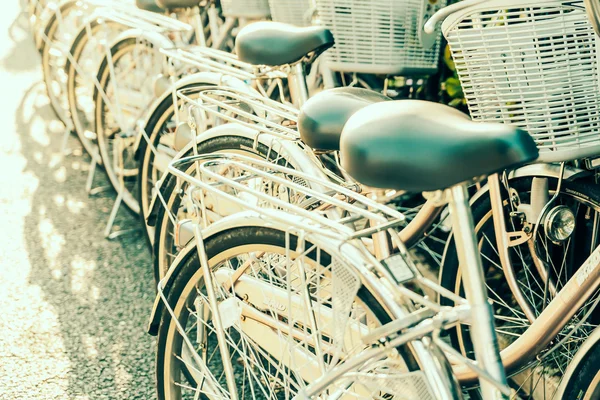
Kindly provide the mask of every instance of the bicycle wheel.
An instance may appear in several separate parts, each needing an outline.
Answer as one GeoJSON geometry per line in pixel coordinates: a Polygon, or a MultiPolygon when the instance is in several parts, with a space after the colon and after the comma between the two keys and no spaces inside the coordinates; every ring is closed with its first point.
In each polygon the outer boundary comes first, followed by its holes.
{"type": "MultiPolygon", "coordinates": [[[[175,240],[175,224],[188,218],[188,210],[184,199],[187,192],[187,185],[177,185],[177,179],[173,176],[169,175],[161,187],[161,193],[166,203],[158,207],[156,215],[152,216],[154,229],[153,256],[154,273],[157,282],[164,277],[169,267],[175,259],[179,250],[175,240]]],[[[221,153],[226,154],[239,154],[271,161],[283,166],[298,169],[300,165],[296,165],[289,157],[284,157],[278,152],[260,143],[255,148],[253,140],[245,137],[230,135],[232,136],[222,136],[201,142],[197,147],[197,154],[221,153]]],[[[182,157],[193,156],[193,149],[192,149],[182,157]]],[[[192,166],[188,172],[193,175],[195,174],[192,166]]]]}
{"type": "MultiPolygon", "coordinates": [[[[175,318],[165,309],[158,334],[157,363],[157,386],[159,399],[230,398],[225,385],[224,365],[232,367],[239,399],[290,399],[305,385],[323,374],[336,364],[364,349],[359,337],[391,319],[375,295],[359,283],[360,279],[342,262],[314,243],[306,243],[305,251],[296,250],[299,242],[296,236],[277,229],[250,226],[229,229],[206,239],[205,247],[216,286],[221,316],[226,307],[237,312],[224,318],[224,330],[216,331],[195,248],[180,259],[178,271],[167,296],[175,318]],[[216,337],[219,332],[224,333],[230,355],[227,359],[222,359],[216,337]],[[194,342],[194,349],[190,349],[177,329],[175,319],[194,342]],[[238,268],[245,268],[244,272],[234,283],[230,278],[238,268]],[[307,310],[312,310],[314,318],[309,324],[307,310]],[[224,287],[228,281],[231,288],[224,287]]],[[[353,371],[352,379],[335,382],[333,389],[342,390],[350,398],[378,399],[391,398],[396,395],[406,399],[427,399],[432,398],[425,380],[407,347],[400,347],[382,359],[372,360],[359,370],[353,371]]]]}
{"type": "Polygon", "coordinates": [[[84,23],[72,44],[70,51],[74,63],[69,58],[66,64],[68,109],[73,124],[73,128],[86,152],[90,155],[98,154],[97,139],[93,124],[94,112],[93,94],[96,69],[100,62],[102,55],[106,52],[101,43],[112,43],[117,36],[127,28],[117,22],[98,19],[84,23]]]}
{"type": "MultiPolygon", "coordinates": [[[[172,96],[164,99],[152,112],[144,129],[149,140],[142,138],[138,150],[139,167],[137,199],[140,205],[140,211],[141,222],[145,228],[147,242],[151,248],[154,237],[154,228],[146,224],[146,219],[149,213],[150,204],[152,200],[154,187],[168,166],[168,162],[172,160],[178,152],[175,148],[174,137],[176,128],[175,107],[172,96]]],[[[195,99],[198,93],[207,86],[213,86],[209,83],[203,84],[196,83],[184,86],[179,90],[184,90],[189,98],[195,99]]],[[[187,121],[188,113],[183,106],[184,101],[178,97],[177,105],[181,121],[187,121]]]]}
{"type": "Polygon", "coordinates": [[[100,155],[111,184],[118,193],[122,192],[124,203],[135,213],[140,213],[140,207],[135,197],[138,172],[135,157],[135,148],[138,124],[145,116],[154,98],[153,80],[160,73],[163,65],[163,58],[155,45],[144,39],[136,38],[125,38],[110,49],[110,63],[108,57],[104,57],[97,74],[99,84],[102,90],[94,89],[94,104],[95,110],[94,123],[100,155]]]}
{"type": "Polygon", "coordinates": [[[50,103],[57,117],[67,126],[69,120],[68,105],[66,93],[66,75],[65,68],[67,60],[65,49],[71,42],[73,34],[81,23],[84,11],[82,7],[78,7],[76,1],[67,1],[61,5],[59,9],[53,14],[48,22],[44,31],[47,40],[42,49],[42,67],[45,86],[50,103]],[[60,12],[60,18],[57,16],[60,12]]]}
{"type": "Polygon", "coordinates": [[[600,340],[597,335],[591,335],[590,339],[594,341],[589,348],[585,348],[587,343],[582,346],[584,353],[576,355],[573,361],[574,364],[569,372],[565,377],[564,390],[560,393],[561,399],[595,400],[600,398],[600,340]]]}
{"type": "Polygon", "coordinates": [[[30,26],[32,30],[34,41],[39,52],[41,53],[43,48],[43,42],[40,37],[40,30],[44,28],[40,25],[42,25],[44,12],[46,8],[48,2],[44,0],[28,0],[28,9],[30,26]]]}
{"type": "MultiPolygon", "coordinates": [[[[597,244],[592,243],[594,227],[600,211],[600,192],[595,185],[575,182],[564,182],[555,204],[568,207],[576,217],[575,229],[570,237],[561,242],[553,243],[546,237],[538,233],[538,241],[545,254],[542,258],[549,271],[550,278],[558,290],[570,279],[597,244]]],[[[525,370],[510,371],[512,383],[520,396],[535,399],[552,398],[568,364],[580,345],[599,322],[598,309],[594,310],[595,301],[598,297],[597,291],[576,314],[542,354],[525,354],[531,361],[525,370]]],[[[485,194],[472,205],[475,226],[485,272],[489,296],[494,306],[495,322],[501,348],[505,348],[529,328],[530,322],[512,294],[502,270],[497,250],[489,195],[485,194]]],[[[509,249],[511,259],[520,289],[532,310],[538,315],[555,296],[550,290],[546,290],[546,281],[542,278],[535,262],[530,240],[509,249]]],[[[452,240],[447,247],[440,278],[443,286],[462,295],[462,279],[454,244],[452,240]]],[[[509,181],[512,201],[529,202],[532,178],[520,178],[509,181]]],[[[472,347],[466,326],[459,326],[451,335],[453,345],[467,355],[472,356],[472,347]]],[[[518,213],[510,215],[513,205],[504,200],[507,229],[517,232],[525,228],[518,213]]],[[[556,180],[550,180],[551,197],[556,190],[556,180]]],[[[503,198],[509,199],[505,191],[503,198]]],[[[443,304],[449,303],[443,298],[443,304]]]]}

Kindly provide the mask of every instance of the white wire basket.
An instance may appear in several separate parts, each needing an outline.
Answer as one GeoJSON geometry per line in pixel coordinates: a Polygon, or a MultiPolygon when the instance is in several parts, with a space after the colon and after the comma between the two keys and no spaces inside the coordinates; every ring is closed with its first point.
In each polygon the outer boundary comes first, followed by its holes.
{"type": "Polygon", "coordinates": [[[268,0],[221,0],[221,4],[222,14],[226,17],[244,18],[255,19],[260,19],[268,17],[270,14],[270,10],[268,0]]]}
{"type": "Polygon", "coordinates": [[[424,24],[434,12],[445,5],[445,0],[315,0],[320,23],[332,31],[335,39],[335,46],[326,52],[325,56],[329,67],[336,71],[397,75],[426,75],[436,72],[438,65],[440,42],[440,34],[426,35],[423,31],[424,24]]]}
{"type": "Polygon", "coordinates": [[[269,0],[271,15],[273,21],[290,24],[303,27],[311,25],[313,2],[312,0],[269,0]]]}
{"type": "Polygon", "coordinates": [[[547,162],[565,161],[600,154],[600,99],[597,50],[599,40],[587,18],[582,1],[565,2],[553,0],[541,2],[534,0],[505,1],[493,0],[455,12],[445,20],[442,30],[450,45],[452,54],[471,114],[475,120],[511,124],[528,131],[534,139],[540,151],[540,161],[547,162]]]}

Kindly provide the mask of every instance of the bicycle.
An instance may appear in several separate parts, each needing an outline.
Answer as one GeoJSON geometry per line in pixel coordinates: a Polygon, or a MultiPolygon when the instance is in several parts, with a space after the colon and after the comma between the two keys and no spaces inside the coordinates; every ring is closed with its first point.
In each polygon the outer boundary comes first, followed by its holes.
{"type": "MultiPolygon", "coordinates": [[[[158,368],[159,396],[163,398],[162,389],[171,382],[169,389],[176,394],[181,390],[188,389],[195,393],[194,385],[202,383],[203,379],[210,380],[210,388],[224,385],[224,378],[217,373],[210,375],[206,371],[211,365],[202,364],[202,356],[208,357],[206,351],[196,357],[187,353],[183,349],[190,345],[188,333],[183,334],[189,316],[194,318],[199,314],[198,328],[210,323],[210,331],[213,322],[218,325],[218,314],[225,309],[217,305],[217,299],[234,299],[232,303],[237,301],[236,290],[228,290],[247,277],[243,272],[237,272],[235,266],[247,269],[252,265],[252,253],[258,260],[269,251],[258,243],[268,237],[270,231],[280,231],[282,254],[286,254],[283,264],[264,262],[247,271],[254,279],[259,271],[272,278],[259,282],[263,285],[281,284],[287,292],[283,299],[295,298],[302,295],[294,291],[290,294],[289,281],[299,282],[311,281],[309,276],[302,280],[303,272],[292,280],[291,271],[302,271],[302,260],[296,269],[290,266],[295,265],[288,254],[309,254],[314,250],[318,252],[324,249],[345,261],[354,260],[356,271],[369,271],[376,272],[383,281],[390,279],[384,287],[403,294],[394,296],[390,294],[388,300],[406,298],[421,304],[425,304],[436,309],[435,305],[400,284],[415,278],[420,284],[439,289],[435,284],[422,277],[407,257],[406,249],[400,241],[394,228],[401,223],[398,213],[389,208],[363,197],[355,192],[338,186],[324,179],[319,179],[292,169],[289,169],[267,162],[240,156],[205,155],[181,159],[172,163],[168,171],[187,183],[198,189],[189,191],[190,201],[198,205],[194,215],[200,218],[208,213],[206,209],[210,204],[226,207],[231,203],[255,213],[232,214],[228,217],[209,225],[204,234],[198,226],[195,230],[195,240],[187,244],[170,268],[166,278],[161,280],[150,329],[154,333],[159,332],[159,364],[158,368]],[[219,242],[224,253],[234,255],[237,251],[227,238],[237,238],[235,232],[239,229],[242,233],[236,246],[242,246],[245,257],[229,264],[233,268],[227,278],[216,278],[216,271],[214,282],[220,282],[227,287],[218,286],[214,298],[210,299],[210,293],[201,297],[211,302],[210,306],[201,300],[205,311],[198,312],[200,306],[190,298],[190,291],[181,291],[183,287],[194,288],[202,274],[206,279],[213,266],[217,268],[221,260],[213,252],[209,253],[204,252],[219,242]],[[378,232],[388,230],[394,241],[401,250],[401,256],[385,260],[380,264],[362,244],[359,238],[370,236],[378,232]],[[196,377],[202,380],[189,383],[190,373],[187,381],[178,386],[181,368],[192,368],[185,362],[193,356],[199,372],[196,377]],[[359,231],[342,224],[356,224],[361,219],[371,220],[371,225],[359,231]],[[296,198],[300,195],[307,203],[312,205],[311,209],[292,204],[302,203],[297,201],[289,202],[288,197],[296,198]],[[241,175],[230,177],[222,175],[222,169],[232,169],[244,171],[241,175]],[[308,187],[293,182],[297,177],[314,183],[308,187]],[[272,182],[272,191],[268,194],[259,188],[272,182]],[[368,212],[380,212],[390,217],[391,221],[386,218],[382,219],[368,212]],[[190,314],[181,313],[183,304],[190,304],[190,314]],[[186,173],[191,167],[199,169],[196,177],[186,173]],[[328,247],[323,237],[333,238],[333,245],[328,247]],[[328,189],[320,191],[309,188],[315,185],[320,185],[328,189]],[[331,213],[338,210],[339,219],[335,221],[331,213]],[[407,269],[411,272],[405,280],[400,275],[407,273],[407,269]],[[327,232],[324,227],[334,228],[334,232],[327,232]],[[158,325],[162,313],[162,322],[159,329],[158,325]],[[209,315],[214,315],[213,320],[208,321],[209,315]],[[165,353],[172,361],[165,360],[165,353]],[[193,163],[199,160],[203,161],[198,165],[193,163]],[[239,192],[244,192],[248,196],[242,196],[239,192]],[[352,246],[346,247],[353,239],[352,246]],[[322,214],[329,210],[328,216],[322,214]],[[360,250],[356,254],[353,249],[360,250]],[[211,265],[209,260],[216,262],[211,265]],[[287,195],[282,198],[282,192],[287,195]],[[284,286],[287,279],[288,286],[284,286]],[[169,355],[172,350],[175,354],[169,355]],[[232,168],[227,167],[232,164],[232,168]]],[[[498,143],[505,141],[515,151],[499,157],[496,163],[482,163],[476,152],[461,151],[460,157],[470,162],[471,172],[461,171],[455,175],[444,174],[440,177],[423,181],[422,186],[418,186],[409,174],[400,172],[393,181],[389,180],[385,186],[398,189],[405,187],[416,190],[436,190],[446,186],[457,185],[450,191],[444,191],[449,197],[452,217],[455,226],[468,228],[459,230],[465,250],[461,255],[469,258],[473,281],[469,282],[471,291],[467,297],[470,301],[478,302],[474,308],[483,314],[471,319],[473,325],[481,329],[474,341],[489,335],[489,340],[482,343],[494,343],[494,331],[489,308],[481,280],[477,289],[476,282],[481,276],[473,233],[469,228],[469,210],[465,184],[460,182],[474,175],[483,175],[511,165],[519,165],[537,158],[537,149],[531,139],[525,132],[505,126],[481,125],[472,125],[471,132],[477,130],[476,140],[483,141],[482,150],[498,151],[498,143]],[[479,134],[487,129],[494,131],[490,134],[479,134]],[[475,301],[471,296],[475,293],[480,293],[475,301]]],[[[464,126],[469,124],[468,119],[455,111],[449,111],[445,106],[408,100],[395,102],[384,102],[371,105],[359,111],[351,117],[344,129],[342,136],[342,161],[348,170],[354,169],[351,164],[363,166],[361,178],[377,177],[380,171],[376,169],[369,169],[357,155],[364,153],[358,142],[345,140],[349,137],[364,137],[365,125],[361,124],[367,119],[369,127],[377,127],[391,141],[397,142],[395,148],[399,156],[406,156],[405,152],[397,151],[405,141],[398,126],[409,126],[417,131],[421,138],[426,134],[437,139],[438,144],[435,150],[440,156],[439,168],[441,172],[449,159],[441,157],[446,148],[448,137],[459,136],[458,141],[465,141],[464,126]],[[442,117],[445,122],[427,130],[425,122],[431,122],[432,114],[442,117]],[[380,119],[381,115],[387,115],[395,121],[393,130],[387,120],[380,119]],[[415,121],[419,123],[411,125],[409,121],[415,121]]],[[[359,392],[351,393],[359,398],[385,397],[384,393],[391,385],[384,385],[377,388],[360,392],[357,388],[356,378],[361,376],[360,366],[369,365],[367,360],[380,361],[384,354],[398,345],[407,343],[407,338],[401,334],[395,343],[393,338],[387,344],[387,335],[395,336],[399,326],[410,323],[400,318],[386,325],[364,335],[370,339],[365,339],[358,353],[347,359],[336,357],[323,357],[324,362],[332,361],[333,366],[328,364],[320,369],[320,373],[331,372],[311,383],[312,376],[302,377],[306,383],[296,381],[294,386],[286,380],[281,393],[300,392],[299,398],[310,398],[318,393],[341,396],[355,389],[359,392]],[[337,387],[334,383],[339,379],[350,379],[337,387]],[[373,348],[367,345],[374,342],[381,345],[373,348]],[[341,364],[335,367],[340,360],[341,364]]],[[[487,348],[483,344],[478,349],[478,358],[483,368],[477,371],[485,376],[481,382],[483,389],[487,395],[501,396],[499,388],[506,394],[511,391],[502,386],[504,379],[494,347],[487,348]],[[487,350],[489,358],[483,355],[487,350]]],[[[285,300],[277,300],[260,302],[249,295],[244,297],[245,290],[241,284],[239,299],[245,299],[249,307],[263,309],[265,313],[275,312],[283,322],[291,320],[290,327],[314,327],[309,331],[305,331],[304,335],[319,331],[306,320],[302,321],[286,312],[285,300]]],[[[236,322],[229,322],[226,326],[245,334],[244,324],[249,318],[264,324],[268,323],[256,314],[251,318],[249,309],[247,314],[242,307],[241,313],[230,317],[236,322]]],[[[289,340],[290,332],[269,324],[269,328],[279,335],[268,340],[274,341],[279,338],[274,347],[284,345],[289,340]]],[[[322,300],[330,297],[317,289],[312,290],[310,299],[318,304],[314,305],[316,315],[322,315],[322,300]]],[[[438,382],[444,382],[445,389],[428,387],[443,391],[435,393],[435,397],[411,397],[414,398],[445,398],[442,393],[451,398],[460,397],[456,392],[449,395],[447,382],[453,378],[439,378],[438,382]]],[[[258,287],[257,291],[270,299],[273,289],[263,288],[254,280],[250,280],[249,285],[258,287]]],[[[273,351],[259,338],[252,336],[252,343],[258,342],[267,354],[273,357],[273,351]]],[[[453,351],[447,345],[441,344],[438,336],[431,342],[447,351],[453,351]]],[[[390,381],[399,378],[398,370],[388,369],[390,381]]],[[[234,390],[235,380],[230,379],[227,385],[228,392],[227,398],[234,390]]],[[[321,358],[317,344],[317,349],[310,353],[317,361],[321,358]]],[[[369,371],[362,371],[367,379],[374,379],[374,375],[369,375],[369,371]]],[[[457,301],[457,296],[440,289],[443,295],[450,295],[457,301]]],[[[291,370],[301,370],[303,362],[296,367],[287,367],[291,370]]],[[[436,367],[422,373],[439,373],[436,367]]],[[[418,327],[423,328],[433,322],[426,317],[427,322],[418,327]]],[[[378,369],[379,377],[385,376],[386,371],[378,369]]],[[[324,276],[332,270],[324,265],[324,276]]],[[[418,357],[426,357],[426,353],[421,353],[417,349],[418,357]]],[[[202,339],[200,348],[204,349],[204,336],[200,335],[202,339]]],[[[221,361],[227,363],[228,357],[222,355],[221,361]]],[[[199,220],[200,226],[206,226],[206,221],[199,220]]],[[[303,308],[310,311],[312,307],[305,304],[303,308]]],[[[371,281],[366,277],[361,277],[362,282],[371,281]]],[[[217,336],[221,330],[217,325],[216,330],[217,336]]],[[[337,342],[333,339],[328,344],[333,345],[337,342]]],[[[167,394],[165,398],[178,398],[177,396],[171,397],[167,394]]],[[[424,138],[422,143],[426,144],[428,138],[424,138]]],[[[332,301],[339,297],[331,295],[332,301]]],[[[398,394],[392,390],[388,395],[398,394]]],[[[428,384],[432,386],[434,381],[429,380],[428,384]]],[[[385,297],[375,297],[382,301],[385,297]]],[[[399,349],[400,354],[404,355],[403,350],[399,349]]],[[[390,162],[389,158],[381,162],[390,162]]],[[[345,323],[339,325],[345,329],[345,323]]],[[[317,277],[313,282],[320,282],[317,277]]],[[[440,358],[441,352],[435,353],[440,358]]],[[[420,332],[416,337],[422,337],[420,332]]],[[[185,372],[180,378],[185,378],[185,372]]],[[[277,246],[273,241],[272,247],[277,246]]],[[[224,347],[221,353],[225,354],[224,347]]],[[[236,356],[241,352],[237,350],[236,356]]]]}
{"type": "MultiPolygon", "coordinates": [[[[597,226],[598,196],[593,159],[597,157],[599,148],[594,140],[596,111],[593,82],[585,83],[590,70],[594,69],[596,35],[585,11],[584,2],[564,4],[559,2],[521,2],[513,4],[506,2],[471,1],[450,6],[433,20],[444,20],[442,29],[449,42],[472,116],[477,121],[510,123],[530,132],[541,152],[536,164],[489,179],[487,186],[473,197],[472,206],[491,299],[495,306],[495,313],[505,367],[521,393],[534,398],[555,395],[564,385],[562,377],[572,358],[598,324],[598,281],[594,274],[583,272],[594,267],[593,257],[597,248],[597,226]],[[554,78],[563,71],[569,71],[568,78],[559,81],[554,78]],[[528,353],[538,353],[537,360],[529,360],[528,353]],[[481,46],[492,41],[496,46],[481,46]]],[[[441,285],[457,293],[461,292],[461,271],[455,252],[449,242],[440,275],[441,285]]],[[[465,327],[460,326],[451,335],[453,345],[465,354],[472,352],[465,327]]],[[[458,371],[459,380],[466,378],[458,371]]]]}
{"type": "MultiPolygon", "coordinates": [[[[286,139],[276,140],[260,132],[261,128],[236,123],[235,119],[229,119],[233,124],[207,130],[196,122],[198,139],[194,140],[185,148],[180,150],[178,157],[208,151],[225,151],[254,153],[260,157],[267,157],[268,153],[272,159],[302,170],[310,170],[317,174],[322,174],[319,170],[323,169],[321,162],[311,155],[306,156],[307,148],[301,145],[300,151],[291,149],[289,144],[282,144],[286,139]]],[[[156,263],[155,272],[157,277],[164,273],[175,253],[175,246],[171,232],[177,229],[166,216],[170,213],[176,215],[178,211],[170,209],[164,210],[159,202],[154,201],[154,210],[150,205],[154,195],[151,190],[161,173],[153,164],[161,138],[168,137],[173,130],[159,124],[151,124],[145,131],[152,146],[147,147],[142,155],[139,170],[140,193],[139,197],[143,216],[145,224],[158,227],[154,230],[154,250],[156,263]]],[[[292,102],[298,105],[304,103],[309,96],[305,79],[305,66],[317,57],[310,53],[304,58],[299,54],[292,54],[294,60],[293,69],[285,64],[285,57],[277,52],[283,49],[268,49],[268,53],[258,51],[261,40],[275,40],[283,37],[295,35],[299,38],[305,37],[308,44],[309,35],[313,35],[315,43],[321,43],[317,39],[320,32],[308,29],[299,30],[262,22],[261,26],[250,26],[238,35],[238,53],[243,61],[258,65],[265,64],[270,68],[289,70],[288,81],[292,81],[292,102]]],[[[354,102],[351,100],[365,95],[361,90],[340,92],[338,98],[329,99],[328,107],[338,102],[342,104],[338,114],[345,114],[347,119],[354,111],[374,101],[390,100],[386,96],[368,95],[354,102]]],[[[261,99],[250,94],[241,96],[232,89],[217,88],[227,98],[226,102],[240,102],[243,107],[262,109],[261,99]]],[[[298,143],[298,132],[293,132],[297,119],[297,113],[287,109],[283,115],[272,114],[274,118],[289,124],[286,134],[288,139],[298,143]]],[[[172,191],[175,186],[171,183],[166,183],[162,188],[167,207],[176,207],[181,203],[170,196],[179,196],[172,191]]],[[[326,155],[325,159],[331,169],[342,176],[343,172],[337,168],[335,159],[326,155]]],[[[319,152],[336,150],[335,146],[324,149],[302,137],[303,141],[319,152]]],[[[198,87],[195,94],[201,96],[204,102],[212,102],[209,95],[202,96],[201,92],[210,92],[210,88],[198,87]]],[[[215,114],[215,110],[207,109],[193,102],[188,102],[194,107],[200,107],[205,115],[215,114]]],[[[269,110],[263,111],[267,115],[279,106],[270,103],[269,110]]],[[[237,115],[242,115],[244,110],[233,110],[229,107],[228,112],[237,115]]],[[[260,126],[265,124],[264,118],[259,117],[253,121],[260,126]]],[[[433,50],[421,50],[429,55],[438,54],[435,46],[433,50]]],[[[165,97],[164,104],[170,106],[172,102],[165,97]]],[[[223,107],[222,101],[215,107],[223,107]]],[[[246,113],[242,118],[250,118],[246,113]]],[[[431,219],[435,220],[439,212],[431,219]]],[[[152,236],[152,231],[147,229],[152,236]]]]}
{"type": "MultiPolygon", "coordinates": [[[[204,26],[195,26],[194,35],[190,38],[183,37],[179,40],[172,41],[165,36],[145,34],[135,31],[125,33],[111,47],[111,60],[105,56],[96,77],[102,90],[95,90],[93,96],[95,115],[93,119],[99,152],[105,169],[114,188],[122,195],[123,201],[134,213],[140,213],[139,205],[135,197],[135,190],[137,171],[137,163],[135,159],[136,147],[141,139],[138,129],[138,123],[145,120],[148,110],[152,108],[155,101],[154,90],[155,77],[168,74],[163,63],[163,56],[157,49],[187,48],[199,34],[204,32],[204,26]],[[140,103],[138,97],[132,97],[129,102],[137,107],[138,112],[131,115],[129,122],[116,124],[112,121],[117,121],[119,107],[115,95],[103,96],[99,93],[114,93],[125,81],[119,75],[118,70],[127,71],[126,67],[136,60],[139,55],[145,55],[148,60],[147,65],[153,67],[151,71],[138,71],[140,83],[131,93],[138,93],[143,88],[146,94],[144,104],[140,103]],[[123,171],[117,170],[113,165],[116,158],[122,159],[124,167],[123,171]],[[115,69],[116,73],[112,79],[110,69],[115,69]],[[123,147],[116,152],[116,146],[123,147]],[[118,136],[126,137],[121,141],[118,136]]],[[[228,17],[224,21],[218,32],[211,32],[212,46],[221,47],[226,46],[231,38],[231,31],[238,22],[245,22],[241,17],[228,17]],[[218,36],[213,38],[213,33],[218,36]]],[[[209,16],[216,13],[214,3],[206,4],[209,12],[209,16]]],[[[193,11],[197,14],[200,9],[196,6],[193,11]]],[[[197,23],[202,23],[201,18],[197,18],[197,23]]],[[[181,76],[181,70],[174,75],[181,76]]],[[[206,43],[206,37],[200,41],[206,43]]],[[[188,0],[185,4],[190,5],[188,0]]]]}

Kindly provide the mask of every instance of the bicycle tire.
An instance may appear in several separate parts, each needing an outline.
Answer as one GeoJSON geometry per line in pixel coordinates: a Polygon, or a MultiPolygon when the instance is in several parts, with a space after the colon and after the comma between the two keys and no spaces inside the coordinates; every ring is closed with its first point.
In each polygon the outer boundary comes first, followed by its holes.
{"type": "MultiPolygon", "coordinates": [[[[70,118],[67,110],[63,109],[62,100],[63,102],[62,96],[55,96],[51,88],[54,86],[50,70],[50,52],[53,48],[50,44],[43,40],[43,46],[41,50],[42,60],[42,68],[47,97],[50,99],[50,104],[56,116],[67,126],[69,122],[70,118]]],[[[54,13],[52,15],[48,21],[44,30],[44,35],[51,41],[53,41],[59,27],[59,22],[57,17],[57,13],[60,12],[63,16],[78,5],[77,2],[73,0],[61,4],[60,8],[54,13]]]]}

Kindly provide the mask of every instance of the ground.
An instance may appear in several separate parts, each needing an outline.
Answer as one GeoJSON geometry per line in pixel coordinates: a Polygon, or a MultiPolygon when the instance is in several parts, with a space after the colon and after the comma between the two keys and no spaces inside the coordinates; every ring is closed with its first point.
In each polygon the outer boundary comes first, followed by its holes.
{"type": "MultiPolygon", "coordinates": [[[[70,136],[65,147],[72,153],[63,157],[63,126],[56,120],[45,95],[39,58],[18,0],[3,1],[0,17],[0,87],[1,94],[0,131],[0,399],[149,399],[154,397],[154,339],[144,332],[155,294],[148,250],[140,232],[114,241],[105,240],[103,232],[115,194],[110,191],[90,198],[84,190],[89,163],[76,139],[70,136]]],[[[139,222],[131,214],[121,211],[118,224],[134,226],[139,222]]]]}

